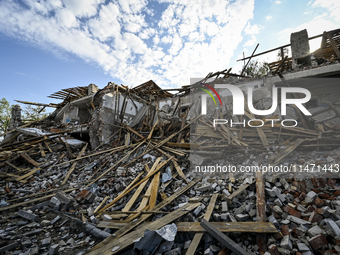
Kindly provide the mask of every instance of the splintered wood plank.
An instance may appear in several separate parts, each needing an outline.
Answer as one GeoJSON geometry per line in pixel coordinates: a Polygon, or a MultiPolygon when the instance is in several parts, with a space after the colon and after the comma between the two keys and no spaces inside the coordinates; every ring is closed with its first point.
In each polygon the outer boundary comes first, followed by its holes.
{"type": "Polygon", "coordinates": [[[227,236],[220,231],[220,230],[204,219],[202,219],[201,223],[200,223],[203,228],[208,232],[217,240],[232,251],[237,255],[251,255],[247,252],[240,246],[227,236]]]}
{"type": "Polygon", "coordinates": [[[253,182],[249,184],[245,184],[239,187],[238,190],[237,190],[231,194],[231,195],[226,198],[231,201],[245,190],[251,185],[255,182],[253,182]]]}
{"type": "MultiPolygon", "coordinates": [[[[252,233],[277,233],[279,232],[273,224],[269,222],[209,222],[209,223],[217,228],[222,232],[227,233],[237,232],[252,233]]],[[[177,223],[176,224],[178,233],[179,232],[200,232],[205,233],[206,231],[200,224],[200,222],[179,222],[177,223]]]]}
{"type": "Polygon", "coordinates": [[[26,153],[22,153],[21,156],[23,158],[34,166],[37,167],[39,166],[39,163],[34,160],[26,153]]]}
{"type": "Polygon", "coordinates": [[[153,231],[157,230],[162,227],[172,222],[182,216],[186,214],[190,211],[202,204],[200,203],[188,203],[182,207],[172,212],[157,220],[145,225],[134,231],[125,235],[125,236],[118,238],[104,246],[103,249],[98,249],[93,251],[89,250],[86,254],[110,255],[119,253],[127,247],[134,243],[134,239],[135,240],[143,236],[146,229],[153,231]]]}
{"type": "Polygon", "coordinates": [[[300,138],[292,142],[283,150],[277,155],[274,157],[270,158],[270,159],[273,163],[272,162],[273,166],[275,166],[280,163],[279,162],[287,156],[292,152],[294,151],[296,147],[297,147],[307,139],[302,139],[300,138]]]}
{"type": "MultiPolygon", "coordinates": [[[[186,253],[186,255],[194,255],[197,248],[200,242],[202,237],[203,237],[203,233],[196,233],[186,253]]],[[[210,202],[208,206],[205,214],[204,217],[205,220],[209,221],[210,218],[213,210],[215,206],[216,201],[218,197],[218,194],[213,194],[211,198],[210,202]]]]}
{"type": "Polygon", "coordinates": [[[162,167],[168,163],[169,159],[156,166],[158,167],[153,171],[150,171],[147,175],[146,177],[145,177],[128,190],[124,192],[123,192],[119,195],[109,204],[100,210],[99,213],[104,213],[102,212],[110,207],[119,200],[131,191],[136,187],[142,183],[146,180],[147,180],[152,176],[156,174],[162,167]]]}
{"type": "Polygon", "coordinates": [[[105,203],[110,197],[111,196],[106,196],[100,204],[95,210],[93,213],[95,214],[105,203]]]}
{"type": "Polygon", "coordinates": [[[39,145],[40,152],[42,157],[45,157],[46,155],[43,147],[41,143],[37,144],[39,145]]]}
{"type": "Polygon", "coordinates": [[[152,185],[152,188],[149,203],[149,210],[153,208],[156,204],[158,193],[160,181],[160,172],[158,172],[154,177],[150,185],[152,185]]]}
{"type": "Polygon", "coordinates": [[[141,184],[139,186],[136,190],[132,197],[131,198],[122,210],[122,213],[112,216],[113,219],[119,219],[128,215],[123,213],[124,212],[129,212],[130,209],[133,205],[137,199],[144,188],[148,181],[148,179],[141,184]]]}
{"type": "MultiPolygon", "coordinates": [[[[22,206],[28,204],[43,200],[47,200],[45,199],[52,197],[56,195],[56,193],[53,193],[39,198],[33,199],[19,203],[14,204],[6,207],[0,207],[0,211],[3,211],[11,209],[22,206]]],[[[70,192],[79,188],[72,188],[70,189],[65,190],[62,192],[66,193],[70,192]]]]}
{"type": "MultiPolygon", "coordinates": [[[[120,193],[116,199],[122,194],[125,194],[135,183],[139,181],[140,178],[143,174],[143,172],[141,172],[126,188],[120,193]]],[[[114,205],[114,204],[112,201],[109,205],[111,206],[108,206],[108,205],[103,208],[102,210],[106,210],[105,209],[110,207],[114,205]]],[[[116,200],[117,201],[120,199],[116,200]]]]}
{"type": "MultiPolygon", "coordinates": [[[[77,161],[73,163],[70,169],[66,175],[61,185],[67,184],[66,183],[67,181],[70,176],[74,170],[78,162],[77,161]]],[[[81,157],[85,151],[87,147],[88,143],[87,142],[80,152],[77,157],[77,159],[81,158],[81,157]]]]}
{"type": "Polygon", "coordinates": [[[140,192],[141,193],[148,181],[147,179],[146,181],[145,181],[141,184],[139,186],[131,198],[122,210],[122,212],[126,212],[130,210],[130,209],[133,205],[139,196],[140,192]]]}
{"type": "MultiPolygon", "coordinates": [[[[100,179],[115,168],[116,167],[124,160],[127,158],[143,144],[144,144],[144,141],[141,142],[137,145],[133,145],[131,146],[136,146],[133,150],[128,153],[111,167],[108,169],[94,180],[86,185],[86,187],[91,185],[100,179]]],[[[125,147],[127,146],[122,146],[125,147]]]]}
{"type": "Polygon", "coordinates": [[[16,181],[19,181],[24,179],[32,175],[37,171],[41,169],[42,168],[36,168],[32,170],[28,173],[17,178],[16,177],[16,181]]]}
{"type": "Polygon", "coordinates": [[[179,175],[180,176],[188,183],[189,183],[184,174],[181,168],[178,164],[176,160],[174,159],[173,158],[172,162],[176,170],[179,175]]]}
{"type": "Polygon", "coordinates": [[[13,168],[20,172],[23,171],[18,167],[17,167],[9,162],[10,161],[5,161],[4,163],[13,168]]]}
{"type": "MultiPolygon", "coordinates": [[[[256,204],[257,215],[256,218],[257,222],[266,222],[266,209],[265,190],[265,186],[262,172],[257,172],[255,173],[256,183],[256,193],[257,197],[256,204]]],[[[261,234],[256,236],[258,247],[259,245],[259,250],[261,254],[263,254],[267,251],[267,247],[266,242],[267,238],[265,234],[261,234]]]]}
{"type": "MultiPolygon", "coordinates": [[[[222,232],[225,233],[241,232],[244,233],[274,234],[279,232],[273,224],[269,222],[210,222],[210,224],[214,226],[222,232]]],[[[176,222],[177,232],[185,232],[204,233],[208,232],[200,225],[200,222],[176,222]]],[[[105,228],[120,229],[126,227],[128,223],[117,222],[111,221],[102,221],[96,226],[99,228],[105,228]]],[[[147,224],[146,222],[142,224],[147,224]]]]}
{"type": "MultiPolygon", "coordinates": [[[[111,236],[110,236],[100,243],[93,247],[89,250],[89,254],[101,254],[101,252],[105,251],[110,244],[115,240],[119,238],[142,223],[149,218],[152,214],[146,214],[141,216],[139,220],[133,221],[129,223],[124,227],[115,232],[116,236],[115,237],[111,236]]],[[[199,180],[200,179],[198,179],[191,182],[187,185],[176,192],[165,200],[158,204],[152,209],[154,210],[159,210],[166,206],[174,200],[180,196],[195,185],[199,180]]]]}
{"type": "MultiPolygon", "coordinates": [[[[134,211],[136,212],[140,212],[147,206],[151,193],[152,185],[149,185],[149,186],[143,197],[143,198],[140,204],[136,210],[134,211]]],[[[128,217],[124,220],[124,222],[128,222],[132,221],[135,217],[132,217],[135,215],[132,215],[128,217]]]]}

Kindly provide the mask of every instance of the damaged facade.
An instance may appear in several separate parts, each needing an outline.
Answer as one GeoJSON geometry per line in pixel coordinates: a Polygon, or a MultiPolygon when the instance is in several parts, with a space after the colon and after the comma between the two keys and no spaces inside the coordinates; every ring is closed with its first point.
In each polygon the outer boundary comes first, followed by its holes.
{"type": "MultiPolygon", "coordinates": [[[[152,80],[131,89],[111,82],[101,90],[95,84],[60,90],[49,97],[62,100],[59,104],[42,104],[22,101],[18,102],[57,108],[50,116],[43,120],[25,124],[21,123],[19,106],[14,107],[10,128],[0,146],[0,214],[0,254],[185,254],[298,254],[336,254],[340,252],[340,193],[338,164],[340,157],[340,116],[338,79],[340,75],[340,29],[309,38],[306,30],[291,34],[291,43],[272,50],[281,50],[282,60],[268,64],[271,72],[263,78],[252,78],[232,73],[230,68],[220,72],[210,73],[204,78],[176,89],[163,90],[152,80]],[[247,96],[249,86],[253,92],[253,104],[256,109],[265,110],[272,106],[273,87],[302,87],[311,91],[312,99],[304,105],[313,115],[305,117],[297,107],[289,106],[285,116],[279,106],[270,116],[255,116],[246,107],[244,116],[233,115],[232,94],[221,89],[216,89],[221,97],[221,105],[217,106],[212,100],[207,100],[207,108],[211,110],[205,117],[201,115],[201,98],[204,93],[197,89],[198,84],[228,84],[237,86],[247,96]],[[219,174],[215,171],[196,173],[193,165],[207,165],[211,163],[236,167],[266,165],[289,167],[294,170],[283,173],[243,172],[239,171],[219,174]],[[213,126],[213,119],[232,119],[239,123],[253,119],[296,119],[300,125],[289,128],[266,123],[261,129],[247,125],[225,125],[213,126]],[[310,54],[309,40],[322,36],[321,47],[310,54]],[[291,47],[292,58],[283,55],[285,47],[291,47]],[[323,170],[323,174],[311,172],[311,166],[323,170]]],[[[252,54],[247,60],[262,54],[252,54]]]]}

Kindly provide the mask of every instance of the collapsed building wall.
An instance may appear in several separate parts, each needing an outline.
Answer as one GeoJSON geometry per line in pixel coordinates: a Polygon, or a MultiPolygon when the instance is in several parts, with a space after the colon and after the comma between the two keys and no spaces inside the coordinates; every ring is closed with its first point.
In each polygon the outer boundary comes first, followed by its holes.
{"type": "Polygon", "coordinates": [[[107,86],[107,87],[95,94],[93,98],[93,102],[96,108],[94,110],[92,114],[89,129],[90,140],[92,148],[95,148],[99,145],[107,140],[117,129],[117,125],[121,123],[130,124],[136,122],[136,118],[140,118],[140,111],[146,107],[144,103],[137,98],[132,96],[128,96],[128,94],[118,90],[114,90],[115,86],[107,86]]]}

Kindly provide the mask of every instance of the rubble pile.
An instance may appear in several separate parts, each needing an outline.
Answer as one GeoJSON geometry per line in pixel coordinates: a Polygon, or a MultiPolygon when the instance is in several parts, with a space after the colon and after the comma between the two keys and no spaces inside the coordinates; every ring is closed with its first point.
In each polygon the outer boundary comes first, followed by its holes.
{"type": "MultiPolygon", "coordinates": [[[[268,109],[268,92],[278,81],[289,87],[288,81],[296,79],[288,74],[283,77],[286,58],[275,67],[275,74],[264,79],[254,79],[231,73],[231,69],[209,74],[206,78],[192,85],[174,89],[164,90],[151,80],[132,89],[112,83],[101,89],[94,85],[64,89],[49,96],[63,101],[58,104],[43,104],[19,101],[23,103],[57,108],[50,116],[42,120],[22,124],[19,106],[14,107],[9,129],[0,145],[0,254],[163,254],[168,255],[191,254],[217,255],[230,254],[303,255],[340,253],[340,219],[339,152],[340,122],[339,103],[327,101],[320,105],[305,106],[313,113],[310,117],[304,116],[298,108],[290,107],[288,116],[299,121],[299,125],[286,127],[270,120],[284,121],[279,108],[272,117],[263,118],[252,114],[247,107],[243,116],[231,115],[233,109],[227,96],[222,97],[223,107],[214,107],[212,100],[208,106],[213,112],[202,117],[200,101],[190,99],[190,93],[200,89],[196,86],[221,83],[238,85],[244,89],[248,86],[257,87],[254,103],[259,110],[268,109]],[[216,119],[230,119],[246,125],[213,125],[216,119]],[[217,172],[224,166],[226,171],[217,172]],[[175,89],[179,93],[170,94],[175,89]],[[215,166],[208,169],[204,165],[215,166]]],[[[340,68],[340,64],[333,63],[319,68],[332,74],[340,68]]],[[[301,66],[304,51],[291,61],[294,68],[301,66]]],[[[330,33],[337,39],[340,31],[330,33]]]]}

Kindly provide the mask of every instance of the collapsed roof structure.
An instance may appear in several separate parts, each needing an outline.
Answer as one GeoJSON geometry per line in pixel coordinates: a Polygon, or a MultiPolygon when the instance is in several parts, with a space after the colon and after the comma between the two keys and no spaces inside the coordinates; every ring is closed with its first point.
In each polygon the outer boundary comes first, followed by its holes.
{"type": "Polygon", "coordinates": [[[340,75],[340,28],[310,38],[305,30],[291,34],[291,44],[286,45],[242,59],[244,61],[280,49],[282,59],[269,64],[270,72],[262,77],[249,77],[245,76],[246,64],[240,74],[231,73],[231,68],[213,73],[177,89],[163,89],[151,80],[131,89],[126,86],[109,82],[102,90],[93,84],[61,90],[52,94],[49,98],[60,99],[61,103],[45,104],[17,101],[21,103],[55,108],[54,112],[44,120],[22,124],[20,116],[20,107],[13,108],[10,128],[0,146],[1,213],[0,252],[16,254],[60,254],[86,251],[86,254],[135,254],[139,250],[146,254],[225,254],[228,249],[237,254],[256,252],[274,254],[290,254],[291,249],[305,255],[313,252],[322,254],[339,252],[340,220],[340,191],[337,158],[339,158],[340,116],[338,79],[340,75]],[[232,94],[215,89],[221,96],[221,105],[217,107],[212,100],[207,101],[207,108],[212,110],[206,116],[202,116],[201,98],[204,93],[196,87],[200,84],[212,85],[219,84],[235,85],[247,95],[249,87],[253,92],[253,104],[256,109],[265,110],[271,108],[273,87],[304,87],[313,95],[305,107],[312,113],[311,117],[305,116],[297,106],[288,106],[286,115],[282,115],[279,107],[271,116],[257,117],[246,107],[244,116],[233,115],[232,94]],[[210,163],[233,166],[256,165],[289,166],[296,170],[325,167],[326,171],[313,173],[308,171],[299,176],[296,171],[284,172],[284,179],[277,173],[266,174],[237,172],[218,175],[211,171],[198,174],[193,165],[206,165],[210,163]],[[270,121],[292,119],[298,120],[300,126],[286,127],[270,121]],[[214,125],[213,119],[230,119],[247,125],[214,125]],[[310,53],[309,41],[322,36],[321,48],[310,53]],[[292,58],[284,55],[286,47],[291,47],[292,58]],[[253,119],[257,122],[255,128],[248,123],[253,119]],[[13,217],[5,212],[16,212],[13,217]],[[230,234],[230,238],[221,232],[230,234]]]}

